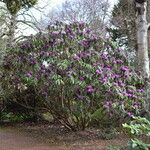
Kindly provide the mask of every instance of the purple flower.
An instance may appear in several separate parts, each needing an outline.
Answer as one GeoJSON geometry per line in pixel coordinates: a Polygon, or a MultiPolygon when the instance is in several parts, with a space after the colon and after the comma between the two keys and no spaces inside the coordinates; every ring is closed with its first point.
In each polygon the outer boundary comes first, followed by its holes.
{"type": "Polygon", "coordinates": [[[98,39],[97,35],[93,33],[91,36],[90,40],[91,38],[91,42],[92,40],[94,42],[98,40],[98,39]]]}
{"type": "Polygon", "coordinates": [[[136,102],[134,104],[133,102],[133,107],[136,109],[140,107],[140,104],[136,102]]]}
{"type": "Polygon", "coordinates": [[[132,118],[134,116],[132,112],[128,112],[127,115],[132,118]]]}
{"type": "Polygon", "coordinates": [[[102,74],[102,71],[98,69],[96,70],[96,74],[102,74]]]}
{"type": "Polygon", "coordinates": [[[79,78],[81,81],[85,80],[85,77],[81,77],[79,78]]]}
{"type": "Polygon", "coordinates": [[[123,61],[119,59],[117,60],[116,61],[117,64],[122,64],[123,62],[123,61]]]}
{"type": "Polygon", "coordinates": [[[113,63],[116,64],[122,64],[124,62],[122,60],[118,59],[117,60],[113,60],[113,63]]]}
{"type": "Polygon", "coordinates": [[[89,52],[82,52],[77,55],[81,58],[86,58],[91,56],[89,52]]]}
{"type": "Polygon", "coordinates": [[[112,77],[115,78],[119,78],[121,76],[117,74],[112,74],[112,77]]]}
{"type": "Polygon", "coordinates": [[[74,59],[79,61],[81,58],[77,55],[75,54],[73,57],[74,59]]]}
{"type": "Polygon", "coordinates": [[[127,93],[127,96],[132,98],[133,96],[133,94],[127,93]]]}
{"type": "Polygon", "coordinates": [[[79,27],[81,30],[85,27],[85,23],[83,22],[79,22],[79,27]]]}
{"type": "Polygon", "coordinates": [[[83,47],[88,48],[90,45],[90,41],[85,39],[80,42],[80,43],[83,47]]]}
{"type": "Polygon", "coordinates": [[[86,91],[89,93],[91,93],[95,92],[95,90],[93,86],[91,85],[90,85],[86,87],[86,91]]]}
{"type": "Polygon", "coordinates": [[[29,60],[31,65],[35,65],[36,64],[36,60],[33,58],[32,58],[29,60]]]}
{"type": "Polygon", "coordinates": [[[124,90],[123,95],[128,97],[129,98],[137,98],[137,96],[130,92],[126,91],[125,92],[124,90]]]}
{"type": "Polygon", "coordinates": [[[128,94],[125,90],[122,94],[125,96],[128,96],[128,94]]]}
{"type": "Polygon", "coordinates": [[[73,35],[72,28],[71,30],[71,26],[66,25],[65,30],[66,34],[69,35],[73,35]]]}
{"type": "Polygon", "coordinates": [[[112,101],[106,101],[104,105],[105,108],[110,109],[112,106],[112,101]]]}
{"type": "Polygon", "coordinates": [[[128,66],[122,66],[120,69],[125,72],[128,72],[129,70],[128,66]]]}
{"type": "Polygon", "coordinates": [[[85,97],[78,94],[76,94],[76,97],[81,100],[83,100],[85,97]]]}
{"type": "Polygon", "coordinates": [[[117,64],[116,60],[113,60],[113,64],[117,64]]]}
{"type": "Polygon", "coordinates": [[[118,86],[118,83],[114,82],[114,85],[117,86],[118,86]]]}
{"type": "Polygon", "coordinates": [[[119,80],[118,82],[118,86],[122,86],[121,87],[125,86],[125,85],[122,80],[119,80]]]}
{"type": "Polygon", "coordinates": [[[27,74],[26,72],[26,76],[28,77],[32,77],[32,72],[30,70],[27,74]]]}
{"type": "Polygon", "coordinates": [[[87,28],[85,30],[86,35],[87,33],[88,35],[91,31],[91,29],[87,28]]]}
{"type": "Polygon", "coordinates": [[[109,58],[108,55],[109,54],[103,54],[105,53],[101,54],[101,58],[104,60],[107,60],[109,58]]]}
{"type": "Polygon", "coordinates": [[[106,69],[108,71],[112,69],[112,67],[107,65],[102,69],[106,69]]]}
{"type": "Polygon", "coordinates": [[[101,79],[100,79],[103,84],[104,84],[109,80],[107,79],[109,78],[105,77],[101,79]]]}
{"type": "Polygon", "coordinates": [[[53,31],[52,33],[51,31],[51,36],[54,38],[59,35],[59,32],[57,31],[53,31]]]}
{"type": "Polygon", "coordinates": [[[144,89],[137,89],[137,92],[142,93],[144,92],[144,89]]]}
{"type": "Polygon", "coordinates": [[[39,56],[44,56],[45,55],[45,51],[41,50],[39,54],[41,55],[39,56]]]}
{"type": "Polygon", "coordinates": [[[135,92],[132,90],[128,89],[127,92],[133,94],[135,92]]]}
{"type": "Polygon", "coordinates": [[[115,94],[111,91],[107,91],[107,93],[105,94],[111,95],[115,94]]]}
{"type": "Polygon", "coordinates": [[[137,96],[136,95],[132,95],[132,98],[137,98],[137,96]]]}

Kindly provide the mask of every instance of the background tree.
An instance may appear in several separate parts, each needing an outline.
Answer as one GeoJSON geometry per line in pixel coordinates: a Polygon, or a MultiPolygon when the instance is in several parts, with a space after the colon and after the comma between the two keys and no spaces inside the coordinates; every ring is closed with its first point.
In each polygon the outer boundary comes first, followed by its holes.
{"type": "Polygon", "coordinates": [[[1,3],[4,4],[5,9],[6,7],[7,12],[9,15],[9,22],[7,22],[8,31],[9,32],[5,33],[8,37],[7,42],[7,47],[11,47],[13,44],[15,36],[15,31],[17,28],[17,14],[18,14],[20,10],[27,9],[27,10],[36,4],[38,0],[0,0],[1,3]]]}
{"type": "Polygon", "coordinates": [[[6,24],[8,21],[8,15],[7,10],[4,6],[0,6],[1,11],[0,12],[0,28],[1,26],[0,35],[0,62],[1,64],[2,60],[6,47],[6,40],[5,33],[8,32],[8,27],[7,29],[6,24]]]}
{"type": "MultiPolygon", "coordinates": [[[[147,3],[147,20],[149,24],[150,22],[150,1],[148,0],[147,3]]],[[[150,26],[148,29],[148,46],[149,56],[150,54],[150,26]]]]}
{"type": "Polygon", "coordinates": [[[38,0],[0,0],[0,2],[1,2],[5,3],[7,8],[11,15],[15,15],[23,8],[29,9],[31,7],[36,4],[38,0]]]}
{"type": "MultiPolygon", "coordinates": [[[[138,52],[137,50],[139,49],[137,43],[137,35],[136,37],[137,32],[136,27],[137,27],[136,23],[135,19],[136,20],[138,13],[138,12],[140,8],[135,7],[136,3],[142,3],[143,5],[143,0],[142,1],[128,0],[119,0],[118,4],[114,6],[114,8],[112,14],[112,23],[115,28],[113,30],[114,39],[119,39],[122,45],[123,45],[127,46],[129,54],[130,56],[131,52],[134,52],[134,50],[137,54],[138,57],[138,52]]],[[[147,21],[150,22],[150,1],[146,1],[147,3],[147,8],[146,6],[147,14],[146,12],[147,21]]],[[[150,31],[148,31],[148,49],[150,52],[150,31]]],[[[139,58],[136,57],[138,62],[138,60],[139,58]]]]}
{"type": "Polygon", "coordinates": [[[81,21],[88,23],[93,30],[94,28],[95,33],[99,33],[101,36],[105,36],[106,32],[106,21],[108,24],[109,6],[110,6],[108,0],[100,0],[102,1],[96,0],[68,0],[64,2],[59,8],[55,9],[48,13],[47,18],[45,18],[41,21],[42,26],[44,21],[46,26],[50,23],[52,23],[56,21],[57,20],[64,22],[70,23],[78,21],[80,22],[81,21]]]}
{"type": "Polygon", "coordinates": [[[114,30],[116,34],[114,34],[114,38],[117,39],[117,38],[122,39],[121,42],[121,44],[126,46],[129,47],[130,50],[136,49],[137,45],[136,47],[136,29],[135,20],[136,16],[134,7],[133,2],[133,0],[119,0],[118,4],[115,5],[112,12],[112,17],[111,22],[112,24],[115,28],[115,30],[114,30]]]}

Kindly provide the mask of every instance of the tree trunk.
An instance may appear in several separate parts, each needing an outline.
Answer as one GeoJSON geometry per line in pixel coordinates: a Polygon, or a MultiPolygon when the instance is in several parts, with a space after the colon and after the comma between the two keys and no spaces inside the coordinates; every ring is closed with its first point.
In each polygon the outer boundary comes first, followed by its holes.
{"type": "MultiPolygon", "coordinates": [[[[136,22],[137,36],[138,54],[138,70],[141,71],[142,75],[146,78],[149,79],[149,58],[148,51],[150,51],[150,31],[148,31],[148,25],[149,27],[147,20],[150,21],[150,2],[149,0],[146,2],[140,3],[136,3],[137,17],[136,22]]],[[[147,105],[146,103],[145,109],[147,113],[147,117],[150,117],[150,111],[149,113],[150,107],[150,87],[149,82],[147,82],[146,89],[147,105]]]]}
{"type": "MultiPolygon", "coordinates": [[[[149,24],[150,22],[150,1],[148,0],[147,3],[147,20],[149,24]]],[[[150,54],[150,28],[149,26],[148,33],[148,50],[150,54]]]]}
{"type": "MultiPolygon", "coordinates": [[[[149,112],[150,108],[150,85],[148,85],[147,90],[147,96],[148,102],[147,106],[148,104],[147,109],[149,113],[148,114],[149,119],[150,117],[150,110],[149,112]]],[[[147,19],[149,25],[150,22],[150,0],[148,0],[147,3],[147,19]]],[[[148,46],[149,58],[150,56],[150,25],[148,28],[148,46]]]]}
{"type": "Polygon", "coordinates": [[[141,3],[141,4],[136,2],[137,17],[136,20],[137,37],[138,55],[137,53],[138,59],[138,70],[142,73],[144,77],[149,78],[149,65],[148,48],[148,30],[147,32],[148,27],[147,18],[146,19],[147,11],[147,2],[141,3]]]}
{"type": "Polygon", "coordinates": [[[11,48],[14,44],[15,33],[16,25],[16,15],[11,15],[11,18],[9,28],[8,38],[7,43],[7,48],[11,48]]]}

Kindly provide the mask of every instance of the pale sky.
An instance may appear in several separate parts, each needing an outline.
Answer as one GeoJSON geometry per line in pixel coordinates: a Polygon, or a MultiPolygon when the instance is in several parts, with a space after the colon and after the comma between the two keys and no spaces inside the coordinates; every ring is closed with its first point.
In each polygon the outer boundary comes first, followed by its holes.
{"type": "MultiPolygon", "coordinates": [[[[67,0],[39,0],[38,2],[38,6],[43,7],[45,7],[45,11],[44,9],[45,12],[49,11],[49,10],[54,8],[60,5],[67,0]]],[[[111,7],[112,6],[117,3],[118,0],[107,0],[111,3],[111,7]]],[[[36,16],[40,15],[38,11],[36,14],[36,16]]],[[[33,11],[35,11],[34,9],[33,11]]]]}
{"type": "MultiPolygon", "coordinates": [[[[55,8],[56,7],[57,7],[63,3],[64,2],[66,1],[64,0],[39,0],[38,3],[37,7],[45,8],[40,10],[42,10],[42,13],[39,13],[41,12],[33,8],[30,9],[30,11],[38,21],[40,18],[42,18],[42,15],[40,15],[45,13],[45,16],[47,12],[50,12],[50,10],[55,8]]],[[[33,29],[29,29],[29,27],[25,27],[24,25],[20,25],[19,28],[21,28],[22,31],[23,29],[23,34],[26,35],[34,34],[36,33],[33,29]]],[[[118,0],[109,0],[110,4],[111,2],[111,7],[113,7],[113,5],[117,3],[118,0]]]]}

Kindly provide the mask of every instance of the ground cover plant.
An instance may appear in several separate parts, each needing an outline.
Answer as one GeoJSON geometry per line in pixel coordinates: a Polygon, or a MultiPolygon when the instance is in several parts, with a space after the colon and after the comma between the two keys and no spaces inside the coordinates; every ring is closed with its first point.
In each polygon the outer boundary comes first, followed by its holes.
{"type": "Polygon", "coordinates": [[[129,123],[131,124],[123,124],[123,127],[127,129],[128,131],[129,129],[129,133],[133,136],[131,140],[128,145],[131,149],[140,150],[148,150],[150,149],[150,145],[149,143],[145,143],[144,141],[137,138],[136,137],[136,136],[143,135],[148,136],[146,137],[150,136],[150,121],[148,119],[140,117],[133,117],[133,120],[129,123]]]}
{"type": "Polygon", "coordinates": [[[70,24],[66,24],[59,22],[55,22],[57,23],[48,27],[48,32],[44,33],[40,33],[21,43],[16,47],[10,50],[5,57],[2,67],[2,73],[1,80],[3,92],[2,98],[7,105],[7,101],[19,104],[25,108],[26,112],[35,115],[45,112],[50,112],[53,118],[72,131],[83,130],[90,125],[94,124],[98,124],[104,127],[110,128],[110,126],[121,126],[125,121],[129,121],[132,116],[146,113],[145,107],[146,109],[145,90],[146,80],[136,73],[124,55],[124,50],[118,47],[117,44],[108,39],[104,41],[93,33],[86,24],[77,22],[70,24]]]}

